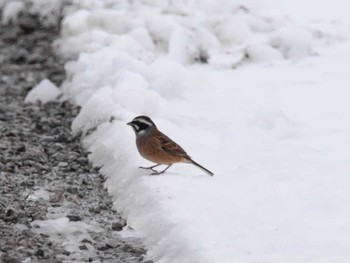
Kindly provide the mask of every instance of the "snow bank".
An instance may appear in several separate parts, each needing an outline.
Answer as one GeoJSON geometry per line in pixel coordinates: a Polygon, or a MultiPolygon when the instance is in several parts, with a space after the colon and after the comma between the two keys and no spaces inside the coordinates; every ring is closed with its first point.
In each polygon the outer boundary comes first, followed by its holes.
{"type": "Polygon", "coordinates": [[[348,72],[348,41],[333,51],[326,48],[329,43],[340,43],[349,37],[344,31],[326,30],[323,23],[310,25],[296,22],[289,18],[263,13],[254,0],[244,5],[239,1],[175,1],[111,1],[107,2],[82,0],[77,2],[62,22],[62,38],[55,43],[61,53],[75,60],[66,64],[67,78],[61,87],[65,96],[83,107],[72,125],[73,133],[83,132],[85,145],[91,153],[90,159],[107,177],[106,186],[115,199],[117,209],[123,212],[136,234],[142,236],[148,249],[148,258],[156,262],[268,262],[343,261],[350,256],[347,249],[349,238],[347,199],[349,151],[345,146],[349,138],[348,72]],[[179,163],[162,176],[149,177],[147,172],[136,167],[149,165],[136,151],[134,132],[125,124],[137,115],[150,115],[159,128],[185,148],[194,159],[214,172],[215,177],[209,177],[193,166],[179,163]]]}

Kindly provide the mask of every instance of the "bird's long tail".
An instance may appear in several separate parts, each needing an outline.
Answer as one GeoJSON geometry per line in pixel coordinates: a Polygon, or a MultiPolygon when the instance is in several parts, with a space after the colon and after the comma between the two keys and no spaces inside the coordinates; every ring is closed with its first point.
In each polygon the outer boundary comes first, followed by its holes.
{"type": "Polygon", "coordinates": [[[198,167],[207,173],[208,175],[213,176],[214,174],[210,171],[204,167],[197,163],[191,159],[188,160],[194,165],[198,167]]]}

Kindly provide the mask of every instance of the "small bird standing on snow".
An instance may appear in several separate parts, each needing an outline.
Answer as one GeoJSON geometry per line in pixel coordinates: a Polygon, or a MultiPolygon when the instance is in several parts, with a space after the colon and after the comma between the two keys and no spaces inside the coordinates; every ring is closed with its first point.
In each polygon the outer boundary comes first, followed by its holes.
{"type": "Polygon", "coordinates": [[[146,159],[152,162],[156,163],[156,165],[149,167],[139,167],[145,169],[149,169],[153,171],[152,175],[158,175],[163,173],[171,167],[175,163],[189,163],[194,165],[200,168],[205,171],[208,175],[213,176],[213,173],[199,164],[192,160],[192,158],[186,153],[184,149],[177,144],[164,134],[158,130],[155,124],[149,117],[145,116],[138,116],[128,123],[133,129],[136,135],[136,142],[139,153],[146,159]],[[153,169],[161,165],[167,165],[167,167],[162,171],[159,172],[153,169]]]}

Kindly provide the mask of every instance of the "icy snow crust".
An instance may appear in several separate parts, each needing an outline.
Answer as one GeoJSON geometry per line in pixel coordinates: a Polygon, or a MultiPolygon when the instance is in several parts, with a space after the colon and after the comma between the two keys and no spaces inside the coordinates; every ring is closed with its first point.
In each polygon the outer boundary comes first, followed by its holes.
{"type": "MultiPolygon", "coordinates": [[[[86,135],[84,142],[91,153],[90,158],[107,177],[106,186],[115,199],[118,210],[123,212],[136,234],[144,238],[148,249],[148,258],[158,262],[204,263],[255,262],[347,262],[349,258],[350,226],[349,222],[350,144],[349,66],[350,60],[349,25],[339,19],[332,22],[318,18],[301,23],[289,16],[281,16],[267,12],[252,0],[243,5],[236,1],[131,1],[95,1],[81,0],[68,10],[63,22],[62,37],[56,44],[62,55],[76,59],[66,64],[67,79],[61,88],[64,94],[83,107],[71,127],[75,133],[82,132],[86,135]],[[160,129],[184,147],[193,158],[216,174],[211,178],[195,167],[184,164],[175,165],[163,176],[148,176],[148,172],[136,167],[151,165],[139,156],[135,144],[134,132],[125,124],[137,115],[150,115],[160,129]]],[[[318,3],[312,0],[310,6],[305,8],[315,7],[318,3]]]]}

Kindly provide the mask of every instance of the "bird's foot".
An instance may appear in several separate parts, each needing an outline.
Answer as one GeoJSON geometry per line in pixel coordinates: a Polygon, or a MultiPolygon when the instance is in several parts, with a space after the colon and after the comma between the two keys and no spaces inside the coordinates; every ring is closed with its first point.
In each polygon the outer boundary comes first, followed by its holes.
{"type": "Polygon", "coordinates": [[[141,169],[150,170],[154,172],[152,173],[158,173],[158,171],[153,168],[157,166],[152,166],[150,167],[138,167],[141,169]]]}
{"type": "Polygon", "coordinates": [[[154,169],[152,168],[154,168],[161,165],[162,164],[158,164],[150,167],[139,167],[139,168],[148,170],[152,170],[150,171],[154,172],[149,175],[158,175],[163,174],[166,170],[172,166],[171,164],[166,167],[163,171],[160,171],[160,172],[154,169]]]}
{"type": "Polygon", "coordinates": [[[150,174],[150,176],[154,176],[159,175],[164,173],[164,171],[159,172],[155,170],[151,170],[154,171],[154,172],[150,174]]]}
{"type": "Polygon", "coordinates": [[[162,174],[172,166],[172,164],[171,164],[167,166],[164,170],[159,172],[152,169],[152,171],[155,171],[149,175],[158,175],[162,174]]]}

